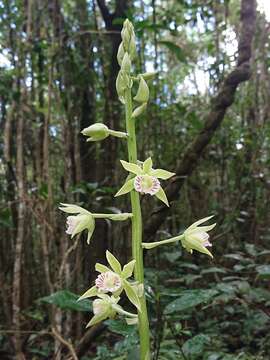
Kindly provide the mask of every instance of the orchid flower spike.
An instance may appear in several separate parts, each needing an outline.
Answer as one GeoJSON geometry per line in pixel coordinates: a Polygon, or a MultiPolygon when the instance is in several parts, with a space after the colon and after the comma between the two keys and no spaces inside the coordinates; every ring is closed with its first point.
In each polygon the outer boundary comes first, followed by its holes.
{"type": "Polygon", "coordinates": [[[93,300],[93,311],[94,315],[93,317],[87,325],[86,327],[89,327],[94,325],[108,318],[114,318],[117,313],[123,315],[127,316],[126,320],[128,324],[134,324],[137,319],[137,315],[135,314],[130,313],[124,310],[117,302],[121,299],[118,297],[111,296],[104,294],[98,294],[98,299],[93,300]]]}
{"type": "Polygon", "coordinates": [[[138,294],[137,287],[130,284],[127,279],[131,277],[133,273],[135,264],[135,260],[131,261],[122,268],[120,263],[107,249],[106,254],[107,260],[111,268],[99,263],[96,264],[95,269],[100,273],[95,281],[95,285],[85,292],[79,299],[80,300],[91,297],[99,295],[99,294],[112,293],[114,297],[118,297],[122,292],[124,290],[128,298],[133,305],[140,311],[141,311],[140,299],[138,294]]]}
{"type": "Polygon", "coordinates": [[[216,225],[216,223],[206,226],[198,226],[200,225],[213,217],[213,215],[199,220],[194,223],[185,230],[183,238],[181,239],[182,245],[187,251],[191,253],[195,250],[208,255],[213,258],[213,256],[209,250],[208,251],[207,247],[211,247],[212,245],[209,240],[210,235],[209,237],[208,231],[212,230],[216,225]]]}
{"type": "Polygon", "coordinates": [[[142,194],[147,194],[154,195],[168,206],[169,204],[165,193],[160,184],[160,182],[158,179],[166,180],[170,178],[176,174],[162,169],[152,169],[152,160],[149,156],[149,158],[145,160],[141,166],[121,160],[121,163],[125,170],[131,173],[137,175],[126,181],[125,183],[117,193],[115,196],[119,196],[128,193],[133,190],[134,190],[142,194]]]}
{"type": "Polygon", "coordinates": [[[87,243],[89,244],[93,233],[95,228],[95,218],[102,218],[111,220],[116,221],[122,221],[126,220],[131,217],[133,217],[131,213],[104,214],[96,214],[92,213],[85,209],[79,206],[72,204],[61,203],[61,206],[58,208],[63,211],[70,214],[78,214],[76,215],[72,215],[67,217],[67,221],[66,222],[67,226],[66,233],[72,236],[70,237],[72,238],[84,230],[87,230],[88,234],[87,239],[87,243]]]}

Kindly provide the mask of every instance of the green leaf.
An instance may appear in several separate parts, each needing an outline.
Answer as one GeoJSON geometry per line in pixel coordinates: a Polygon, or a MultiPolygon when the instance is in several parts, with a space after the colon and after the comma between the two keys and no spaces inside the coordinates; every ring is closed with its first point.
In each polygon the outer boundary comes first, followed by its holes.
{"type": "Polygon", "coordinates": [[[270,265],[261,265],[256,267],[256,271],[258,272],[259,277],[263,277],[266,278],[270,277],[270,265]]]}
{"type": "Polygon", "coordinates": [[[192,290],[186,290],[182,291],[181,297],[180,297],[167,305],[165,309],[165,314],[171,314],[175,312],[178,312],[186,310],[194,307],[200,304],[209,302],[214,296],[218,294],[218,290],[209,289],[205,290],[196,289],[192,290]]]}
{"type": "Polygon", "coordinates": [[[125,170],[127,170],[127,171],[132,173],[136,175],[141,175],[143,173],[141,167],[136,164],[127,162],[123,160],[120,160],[121,163],[125,170]]]}
{"type": "Polygon", "coordinates": [[[141,307],[140,300],[138,296],[138,295],[134,289],[129,283],[128,281],[124,280],[124,289],[127,296],[131,303],[140,311],[141,311],[141,307]]]}
{"type": "Polygon", "coordinates": [[[117,197],[128,193],[134,189],[134,178],[133,178],[129,180],[124,183],[124,184],[115,195],[115,197],[117,197]]]}
{"type": "Polygon", "coordinates": [[[158,192],[155,195],[157,198],[163,202],[169,207],[169,205],[167,197],[163,189],[161,187],[158,192]]]}
{"type": "Polygon", "coordinates": [[[88,300],[84,300],[80,302],[77,301],[79,297],[79,296],[67,290],[62,290],[54,293],[48,296],[38,299],[39,302],[41,302],[55,305],[60,308],[65,310],[84,311],[90,312],[88,311],[92,309],[90,305],[92,303],[88,300]]]}
{"type": "Polygon", "coordinates": [[[121,274],[122,268],[120,262],[116,259],[114,255],[107,250],[106,253],[106,257],[109,264],[113,270],[115,272],[119,274],[121,274]]]}
{"type": "Polygon", "coordinates": [[[185,53],[184,53],[183,49],[173,42],[169,41],[159,41],[159,43],[165,46],[171,51],[172,51],[180,62],[184,62],[185,63],[187,62],[185,53]]]}
{"type": "Polygon", "coordinates": [[[162,169],[155,169],[151,171],[150,175],[161,179],[164,180],[166,180],[170,178],[176,174],[162,169]]]}
{"type": "Polygon", "coordinates": [[[199,355],[201,356],[204,352],[205,347],[210,344],[210,337],[206,335],[202,334],[199,334],[186,341],[183,346],[182,349],[185,355],[189,358],[193,356],[197,356],[199,355]]]}

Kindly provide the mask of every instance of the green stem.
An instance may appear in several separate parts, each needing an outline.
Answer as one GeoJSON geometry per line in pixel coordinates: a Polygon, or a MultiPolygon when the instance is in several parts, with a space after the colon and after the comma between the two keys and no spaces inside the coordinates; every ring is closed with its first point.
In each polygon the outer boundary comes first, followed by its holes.
{"type": "MultiPolygon", "coordinates": [[[[144,284],[144,272],[142,242],[142,221],[140,201],[138,192],[131,190],[131,204],[133,216],[132,219],[132,253],[133,257],[136,261],[135,266],[135,278],[139,283],[144,284]]],[[[129,162],[133,163],[137,163],[137,150],[135,126],[135,120],[131,118],[132,112],[132,104],[131,89],[127,89],[125,93],[125,104],[126,126],[126,130],[128,134],[127,145],[128,143],[128,152],[129,162]]],[[[140,351],[140,360],[150,360],[150,339],[149,324],[146,304],[145,293],[140,297],[141,305],[141,312],[138,313],[139,321],[140,351]]]]}
{"type": "Polygon", "coordinates": [[[116,137],[121,138],[127,138],[127,134],[123,132],[113,130],[109,129],[109,134],[116,137]]]}
{"type": "Polygon", "coordinates": [[[172,243],[178,241],[179,241],[184,238],[185,235],[184,234],[171,238],[168,239],[155,242],[147,243],[142,243],[142,247],[146,249],[151,249],[157,247],[157,246],[172,243]]]}

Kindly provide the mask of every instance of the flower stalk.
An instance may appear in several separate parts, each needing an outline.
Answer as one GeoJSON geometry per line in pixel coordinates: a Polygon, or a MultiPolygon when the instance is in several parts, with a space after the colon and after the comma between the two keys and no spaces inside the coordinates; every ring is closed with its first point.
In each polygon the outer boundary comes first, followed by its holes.
{"type": "MultiPolygon", "coordinates": [[[[132,218],[132,256],[134,260],[136,260],[134,272],[135,276],[135,280],[144,285],[144,269],[143,260],[142,237],[142,221],[141,208],[139,196],[139,193],[134,190],[132,190],[130,194],[131,204],[133,217],[132,218]]],[[[132,104],[131,89],[127,88],[125,92],[125,107],[126,129],[128,136],[127,142],[128,150],[128,158],[130,163],[137,163],[137,146],[136,139],[135,122],[132,118],[132,111],[133,107],[132,104]]],[[[150,346],[149,325],[146,302],[144,291],[140,298],[141,306],[141,312],[138,313],[139,325],[140,349],[141,359],[146,360],[150,360],[150,346]]]]}

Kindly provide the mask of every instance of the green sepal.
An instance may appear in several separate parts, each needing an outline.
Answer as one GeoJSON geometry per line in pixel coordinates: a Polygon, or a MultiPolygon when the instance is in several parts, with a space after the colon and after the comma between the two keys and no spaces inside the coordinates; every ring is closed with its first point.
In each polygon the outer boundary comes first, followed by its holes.
{"type": "Polygon", "coordinates": [[[93,217],[91,217],[91,224],[88,228],[87,243],[88,244],[90,244],[90,241],[92,236],[95,229],[95,221],[93,217]]]}
{"type": "Polygon", "coordinates": [[[86,326],[86,328],[87,328],[101,322],[106,319],[110,316],[110,311],[107,311],[101,314],[95,315],[93,317],[86,326]]]}
{"type": "Polygon", "coordinates": [[[138,296],[138,295],[134,289],[129,283],[128,281],[124,280],[123,282],[123,286],[126,294],[131,303],[141,312],[141,307],[140,300],[138,296]]]}
{"type": "Polygon", "coordinates": [[[176,174],[171,172],[170,172],[166,170],[160,169],[153,169],[152,171],[151,169],[150,175],[163,180],[166,180],[170,178],[176,174]]]}
{"type": "Polygon", "coordinates": [[[96,263],[95,266],[95,270],[98,272],[102,273],[106,272],[111,271],[111,269],[105,265],[98,263],[96,263]]]}
{"type": "Polygon", "coordinates": [[[97,290],[96,286],[94,286],[92,287],[86,291],[83,295],[81,295],[77,301],[83,300],[83,299],[91,297],[96,296],[98,291],[97,290]]]}
{"type": "Polygon", "coordinates": [[[158,192],[155,195],[155,196],[169,207],[169,205],[167,197],[163,189],[161,187],[158,192]]]}
{"type": "Polygon", "coordinates": [[[119,274],[120,276],[121,274],[122,268],[120,262],[116,259],[114,255],[107,250],[106,253],[106,257],[109,264],[115,273],[119,274]]]}
{"type": "Polygon", "coordinates": [[[129,180],[124,183],[124,184],[114,196],[117,197],[128,193],[134,189],[134,178],[133,178],[129,180]]]}
{"type": "Polygon", "coordinates": [[[213,256],[211,252],[198,241],[192,238],[192,235],[188,235],[188,241],[182,240],[182,245],[188,250],[186,251],[196,250],[200,252],[209,255],[212,259],[213,257],[213,256]]]}
{"type": "Polygon", "coordinates": [[[133,260],[128,263],[129,264],[124,265],[123,270],[121,274],[121,276],[123,279],[127,279],[127,278],[131,277],[134,270],[134,265],[135,267],[136,260],[133,260]]]}
{"type": "Polygon", "coordinates": [[[136,164],[127,162],[123,160],[120,160],[121,163],[125,170],[127,170],[127,171],[132,173],[136,175],[141,175],[143,173],[141,168],[136,164]]]}
{"type": "Polygon", "coordinates": [[[213,215],[206,217],[197,221],[191,225],[188,229],[190,229],[194,228],[207,221],[214,217],[214,215],[213,215]]]}
{"type": "Polygon", "coordinates": [[[61,207],[59,207],[60,210],[64,212],[74,214],[78,213],[83,214],[92,214],[89,211],[77,205],[64,203],[60,203],[61,207]]]}
{"type": "Polygon", "coordinates": [[[143,163],[143,173],[145,174],[149,174],[152,168],[153,164],[151,157],[147,158],[143,163]]]}

